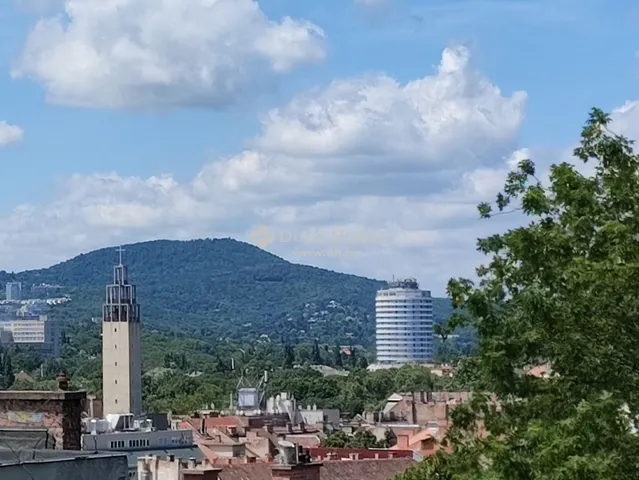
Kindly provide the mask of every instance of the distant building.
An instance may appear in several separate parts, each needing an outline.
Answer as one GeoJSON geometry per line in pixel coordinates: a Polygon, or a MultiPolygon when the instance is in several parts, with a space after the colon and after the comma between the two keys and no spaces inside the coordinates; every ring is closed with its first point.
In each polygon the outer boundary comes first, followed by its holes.
{"type": "Polygon", "coordinates": [[[120,249],[120,263],[114,267],[113,283],[106,287],[106,299],[103,307],[102,328],[103,392],[103,411],[105,415],[114,414],[132,414],[138,417],[142,412],[141,365],[141,337],[140,308],[136,298],[136,286],[129,283],[127,267],[122,263],[122,249],[120,249]]]}
{"type": "Polygon", "coordinates": [[[167,450],[185,448],[192,448],[194,444],[193,434],[192,430],[173,430],[169,429],[159,430],[154,426],[151,420],[134,420],[132,414],[111,414],[105,419],[85,419],[83,427],[85,431],[81,436],[82,451],[122,451],[126,452],[156,450],[167,450]]]}
{"type": "Polygon", "coordinates": [[[377,292],[376,299],[376,334],[377,362],[384,364],[422,363],[431,361],[433,357],[433,317],[432,300],[430,291],[420,290],[417,280],[411,278],[404,280],[389,282],[388,287],[377,292]]]}
{"type": "Polygon", "coordinates": [[[22,301],[22,282],[6,282],[6,301],[22,301]]]}
{"type": "Polygon", "coordinates": [[[0,321],[0,344],[13,344],[21,346],[29,346],[34,348],[46,356],[59,357],[61,353],[62,333],[59,324],[45,315],[39,315],[35,316],[26,316],[15,319],[0,321]]]}

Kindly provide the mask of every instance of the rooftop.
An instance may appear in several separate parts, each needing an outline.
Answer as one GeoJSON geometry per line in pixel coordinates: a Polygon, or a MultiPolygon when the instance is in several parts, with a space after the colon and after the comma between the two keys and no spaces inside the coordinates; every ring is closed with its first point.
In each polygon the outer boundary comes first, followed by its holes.
{"type": "MultiPolygon", "coordinates": [[[[413,458],[400,458],[398,459],[376,460],[355,460],[327,462],[320,467],[320,480],[356,480],[360,479],[373,480],[388,480],[415,464],[413,458]]],[[[219,480],[272,480],[271,468],[273,464],[259,463],[236,465],[223,468],[219,475],[219,480]]]]}
{"type": "Polygon", "coordinates": [[[17,400],[30,401],[53,401],[58,400],[62,401],[69,400],[84,400],[86,397],[86,391],[82,390],[70,391],[59,390],[55,391],[20,391],[0,390],[0,401],[13,401],[17,400]]]}
{"type": "Polygon", "coordinates": [[[14,450],[0,447],[0,465],[10,465],[22,463],[35,463],[45,461],[55,461],[74,460],[90,458],[104,458],[125,456],[125,453],[94,453],[66,450],[44,449],[26,449],[14,450]]]}

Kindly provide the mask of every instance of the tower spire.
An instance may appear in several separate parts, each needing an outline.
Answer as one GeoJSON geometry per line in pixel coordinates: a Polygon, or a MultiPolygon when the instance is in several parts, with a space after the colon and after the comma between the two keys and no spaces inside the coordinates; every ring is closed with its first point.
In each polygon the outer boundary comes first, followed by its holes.
{"type": "Polygon", "coordinates": [[[120,245],[116,250],[119,254],[119,264],[117,265],[122,266],[123,264],[123,252],[127,251],[120,245]]]}

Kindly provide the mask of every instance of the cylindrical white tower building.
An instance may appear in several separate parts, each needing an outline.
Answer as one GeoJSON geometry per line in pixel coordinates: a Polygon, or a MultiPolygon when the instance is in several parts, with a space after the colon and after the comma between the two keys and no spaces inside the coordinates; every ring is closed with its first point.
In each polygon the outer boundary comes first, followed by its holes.
{"type": "Polygon", "coordinates": [[[412,278],[389,282],[388,288],[377,291],[376,300],[376,336],[377,362],[383,364],[395,364],[425,362],[431,361],[433,357],[433,319],[432,300],[430,291],[420,290],[417,281],[412,278]]]}

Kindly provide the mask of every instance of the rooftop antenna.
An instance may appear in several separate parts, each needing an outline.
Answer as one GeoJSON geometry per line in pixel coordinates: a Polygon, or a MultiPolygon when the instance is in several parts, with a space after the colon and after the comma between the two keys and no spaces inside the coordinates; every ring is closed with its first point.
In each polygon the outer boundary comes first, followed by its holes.
{"type": "Polygon", "coordinates": [[[116,250],[119,254],[119,265],[122,266],[123,264],[122,259],[123,261],[123,252],[127,251],[121,246],[119,246],[116,250]]]}

